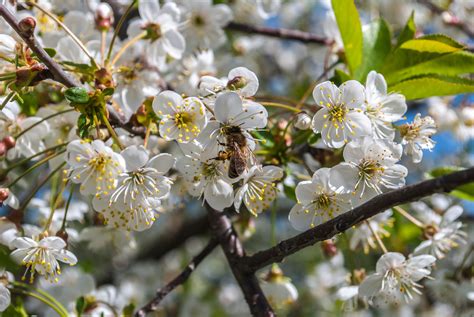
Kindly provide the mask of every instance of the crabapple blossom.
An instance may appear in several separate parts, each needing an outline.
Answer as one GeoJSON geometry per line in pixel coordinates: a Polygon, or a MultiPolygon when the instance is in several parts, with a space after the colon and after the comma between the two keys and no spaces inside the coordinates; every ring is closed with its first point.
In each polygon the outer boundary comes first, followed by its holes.
{"type": "Polygon", "coordinates": [[[395,135],[395,130],[392,123],[402,119],[407,109],[404,95],[393,93],[387,94],[387,84],[382,74],[380,74],[372,70],[367,77],[365,89],[366,97],[366,108],[365,112],[371,121],[373,129],[373,134],[376,138],[393,140],[395,135]]]}
{"type": "Polygon", "coordinates": [[[243,185],[235,190],[234,206],[236,210],[239,210],[242,203],[243,202],[249,211],[256,216],[264,210],[268,208],[273,200],[275,200],[277,193],[276,182],[282,179],[284,174],[282,169],[279,167],[270,165],[261,167],[263,166],[256,165],[251,167],[247,173],[243,177],[243,185]]]}
{"type": "Polygon", "coordinates": [[[423,286],[418,283],[421,279],[429,276],[431,272],[430,267],[435,263],[436,258],[430,255],[422,255],[410,257],[407,260],[404,255],[394,252],[390,252],[381,256],[377,263],[375,273],[366,277],[359,288],[359,295],[368,297],[371,302],[376,302],[379,298],[385,302],[399,302],[403,297],[407,301],[413,298],[414,293],[421,294],[420,288],[423,286]]]}
{"type": "Polygon", "coordinates": [[[413,162],[418,164],[421,160],[423,155],[423,150],[427,149],[431,151],[435,145],[435,141],[431,140],[432,135],[436,133],[436,125],[433,119],[428,116],[421,118],[421,114],[418,113],[415,117],[412,123],[405,124],[399,127],[402,138],[402,144],[405,146],[404,149],[405,154],[412,156],[413,162]]]}
{"type": "Polygon", "coordinates": [[[10,254],[14,259],[26,266],[26,270],[22,278],[24,281],[28,272],[30,273],[30,282],[33,282],[36,272],[45,277],[45,279],[51,282],[57,281],[58,277],[61,273],[60,265],[58,261],[68,264],[73,265],[77,264],[77,258],[73,253],[65,249],[66,247],[66,242],[58,237],[52,236],[50,237],[44,237],[38,240],[34,240],[27,237],[19,237],[12,241],[12,246],[16,249],[10,254]]]}
{"type": "Polygon", "coordinates": [[[154,98],[153,105],[153,109],[157,115],[161,117],[159,130],[162,137],[167,140],[176,140],[180,143],[186,143],[195,139],[205,127],[207,123],[207,118],[205,108],[203,104],[198,98],[190,97],[184,99],[178,94],[172,91],[163,91],[154,98]]]}
{"type": "Polygon", "coordinates": [[[123,150],[121,154],[126,164],[125,171],[118,176],[117,186],[106,194],[96,194],[93,201],[94,209],[99,212],[104,216],[106,224],[112,227],[128,230],[142,231],[150,227],[156,219],[157,209],[160,204],[160,200],[164,198],[169,194],[172,182],[168,177],[164,176],[174,165],[175,160],[169,153],[162,153],[150,158],[147,150],[142,146],[138,146],[132,145],[123,150]]]}
{"type": "Polygon", "coordinates": [[[331,169],[329,183],[338,191],[348,193],[352,193],[352,202],[355,207],[375,196],[391,189],[399,188],[405,184],[405,178],[408,172],[405,166],[396,163],[400,160],[402,153],[402,146],[387,140],[374,139],[369,136],[354,140],[345,146],[343,153],[345,162],[339,164],[331,169]]]}
{"type": "Polygon", "coordinates": [[[347,193],[339,193],[335,191],[329,186],[330,168],[319,168],[313,175],[311,181],[303,181],[298,184],[295,191],[298,203],[292,208],[289,214],[289,221],[295,229],[303,231],[313,227],[333,218],[346,211],[351,209],[350,199],[351,195],[347,193]]]}
{"type": "Polygon", "coordinates": [[[365,95],[364,88],[358,81],[351,80],[344,83],[339,87],[328,81],[318,84],[313,91],[313,97],[317,105],[322,108],[314,115],[312,123],[312,128],[315,133],[321,133],[322,138],[326,145],[333,148],[341,148],[351,140],[363,136],[372,134],[372,129],[370,120],[364,112],[364,103],[365,95]]]}

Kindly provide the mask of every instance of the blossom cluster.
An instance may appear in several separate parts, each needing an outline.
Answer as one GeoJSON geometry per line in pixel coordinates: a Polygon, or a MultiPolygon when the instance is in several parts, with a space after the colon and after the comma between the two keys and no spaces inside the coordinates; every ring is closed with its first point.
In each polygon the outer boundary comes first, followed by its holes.
{"type": "MultiPolygon", "coordinates": [[[[79,246],[98,254],[114,251],[113,265],[120,268],[136,255],[138,241],[162,228],[159,217],[178,222],[197,205],[235,216],[234,228],[244,237],[252,235],[255,218],[271,212],[273,220],[280,205],[289,207],[283,219],[297,231],[308,231],[363,204],[376,196],[405,186],[409,170],[418,171],[424,155],[434,150],[437,130],[450,130],[462,141],[474,138],[474,107],[466,105],[453,109],[443,99],[430,98],[428,115],[410,111],[405,95],[390,90],[384,75],[372,69],[362,80],[339,80],[328,67],[327,61],[341,62],[343,44],[330,3],[321,1],[329,10],[323,20],[329,45],[324,69],[305,68],[296,48],[279,47],[241,36],[233,41],[232,53],[221,53],[230,39],[225,31],[232,21],[264,21],[283,7],[288,21],[298,2],[283,4],[278,0],[243,0],[217,4],[210,0],[161,2],[157,0],[117,1],[124,11],[135,10],[135,15],[120,29],[114,29],[117,9],[106,2],[45,0],[16,5],[12,0],[1,2],[19,21],[22,32],[28,32],[72,79],[76,87],[59,87],[54,76],[39,57],[2,18],[0,25],[0,201],[9,214],[0,220],[0,242],[24,271],[16,282],[12,274],[0,267],[0,312],[10,307],[12,291],[30,292],[36,276],[42,276],[38,285],[61,298],[64,308],[42,293],[34,294],[61,314],[79,314],[78,302],[90,315],[114,315],[127,309],[123,303],[146,302],[135,298],[133,279],[120,281],[120,288],[96,287],[93,278],[78,268],[62,269],[65,264],[74,265],[89,256],[79,246]],[[282,73],[293,74],[300,67],[312,77],[323,70],[323,75],[307,90],[313,99],[294,102],[291,97],[265,96],[277,74],[251,61],[260,49],[277,62],[282,73]],[[69,283],[78,283],[78,288],[64,295],[61,290],[69,283]]],[[[455,248],[470,240],[460,219],[464,208],[436,195],[437,201],[411,203],[409,213],[399,206],[379,214],[351,229],[347,252],[381,250],[374,273],[366,276],[365,269],[345,271],[336,243],[339,238],[322,242],[323,253],[331,260],[306,280],[306,284],[322,285],[320,291],[336,287],[337,299],[356,305],[361,303],[381,307],[412,301],[428,284],[433,267],[455,248]],[[422,240],[412,252],[400,246],[389,252],[382,241],[394,232],[394,211],[420,231],[422,240]]],[[[299,291],[275,264],[261,279],[263,290],[272,306],[285,308],[297,300],[299,291]]],[[[142,284],[149,284],[156,271],[146,271],[142,284]]],[[[240,302],[223,291],[220,302],[240,302]]],[[[272,219],[272,238],[279,227],[272,219]]]]}

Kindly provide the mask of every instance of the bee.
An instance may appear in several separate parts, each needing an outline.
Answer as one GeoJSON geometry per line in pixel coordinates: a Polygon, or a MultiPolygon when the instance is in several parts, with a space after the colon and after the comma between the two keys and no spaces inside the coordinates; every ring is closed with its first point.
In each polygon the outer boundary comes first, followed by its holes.
{"type": "Polygon", "coordinates": [[[242,129],[238,126],[229,126],[221,128],[221,132],[225,137],[225,143],[221,143],[221,145],[225,146],[225,150],[219,151],[217,159],[222,161],[229,160],[229,165],[228,176],[231,178],[235,178],[241,175],[248,167],[249,157],[252,161],[253,154],[248,145],[247,138],[243,133],[242,129]]]}

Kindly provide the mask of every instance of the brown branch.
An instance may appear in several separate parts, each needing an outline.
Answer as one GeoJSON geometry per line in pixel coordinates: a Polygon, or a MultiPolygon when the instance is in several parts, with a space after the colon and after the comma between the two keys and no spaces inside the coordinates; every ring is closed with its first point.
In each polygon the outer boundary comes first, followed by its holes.
{"type": "Polygon", "coordinates": [[[272,28],[261,26],[256,26],[234,22],[230,22],[226,27],[227,30],[231,30],[251,34],[257,34],[272,37],[283,39],[299,41],[305,43],[314,43],[326,45],[329,45],[333,43],[333,40],[321,37],[314,34],[301,31],[297,30],[286,29],[280,28],[272,28]]]}
{"type": "MultiPolygon", "coordinates": [[[[132,260],[137,261],[150,260],[158,261],[161,259],[171,251],[181,247],[189,238],[206,234],[209,229],[208,221],[206,215],[199,217],[185,220],[177,217],[176,222],[169,223],[168,228],[161,236],[166,238],[159,240],[144,246],[142,245],[139,254],[132,260]]],[[[97,278],[97,284],[100,285],[109,284],[113,282],[113,273],[115,272],[109,270],[106,275],[97,278]]]]}
{"type": "Polygon", "coordinates": [[[455,20],[457,20],[452,22],[452,23],[444,21],[447,25],[455,27],[461,30],[462,31],[471,38],[474,37],[474,32],[465,21],[458,20],[460,19],[456,17],[455,17],[453,13],[440,7],[429,0],[418,0],[418,2],[422,4],[433,12],[437,14],[441,15],[445,12],[447,12],[452,15],[455,20]]]}
{"type": "Polygon", "coordinates": [[[266,250],[258,252],[251,256],[243,258],[241,262],[241,269],[247,272],[252,273],[263,267],[276,262],[280,262],[286,257],[296,252],[321,241],[329,239],[339,233],[343,232],[369,218],[394,206],[410,202],[438,192],[449,192],[457,187],[474,181],[474,167],[415,184],[411,185],[383,194],[379,195],[360,206],[337,217],[329,221],[304,232],[296,236],[280,242],[275,246],[266,250]]]}
{"type": "Polygon", "coordinates": [[[209,242],[201,252],[195,256],[182,272],[166,285],[162,288],[158,290],[155,297],[151,301],[136,312],[135,315],[137,317],[144,317],[148,313],[157,310],[158,306],[163,299],[172,291],[177,287],[181,285],[187,281],[191,274],[196,268],[215,248],[219,244],[216,239],[211,239],[209,242]]]}
{"type": "MultiPolygon", "coordinates": [[[[79,84],[63,70],[59,64],[51,58],[43,48],[36,40],[33,33],[34,25],[29,29],[21,28],[20,23],[13,14],[9,11],[5,5],[0,4],[0,14],[5,20],[15,31],[23,40],[28,46],[48,68],[52,75],[54,80],[61,83],[67,87],[79,86],[79,84]]],[[[32,19],[30,18],[24,18],[27,19],[32,19]]]]}
{"type": "Polygon", "coordinates": [[[271,317],[275,315],[263,292],[255,275],[253,272],[247,272],[241,269],[240,261],[245,257],[245,252],[243,246],[234,229],[229,218],[225,212],[220,212],[213,209],[206,203],[206,207],[208,210],[209,225],[214,236],[218,241],[225,254],[232,272],[238,283],[243,293],[247,303],[253,316],[258,316],[271,317]]]}

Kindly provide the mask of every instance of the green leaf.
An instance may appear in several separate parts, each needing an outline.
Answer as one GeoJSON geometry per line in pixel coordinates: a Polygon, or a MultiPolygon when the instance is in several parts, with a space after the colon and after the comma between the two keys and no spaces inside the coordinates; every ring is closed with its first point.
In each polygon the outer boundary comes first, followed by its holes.
{"type": "Polygon", "coordinates": [[[389,84],[398,82],[412,77],[421,75],[438,74],[449,76],[453,76],[472,73],[474,72],[474,54],[466,51],[459,51],[449,54],[445,54],[435,58],[408,67],[402,68],[398,71],[393,72],[387,75],[386,79],[389,84]]]}
{"type": "Polygon", "coordinates": [[[89,96],[87,92],[84,88],[80,87],[70,87],[72,88],[68,88],[65,92],[65,97],[68,101],[72,103],[85,104],[90,100],[89,96]]]}
{"type": "Polygon", "coordinates": [[[361,24],[356,6],[353,0],[332,0],[332,5],[341,36],[343,41],[347,63],[352,74],[354,74],[356,69],[358,68],[362,61],[362,46],[363,41],[361,24]]]}
{"type": "Polygon", "coordinates": [[[391,50],[391,33],[387,24],[383,19],[381,19],[370,24],[364,29],[363,38],[363,56],[362,63],[356,72],[356,78],[360,81],[364,81],[368,73],[372,70],[378,70],[383,66],[385,61],[391,50]]]}
{"type": "Polygon", "coordinates": [[[432,75],[422,76],[409,79],[388,87],[390,92],[397,92],[405,95],[407,100],[426,98],[434,96],[442,96],[466,93],[474,93],[474,81],[468,79],[457,77],[440,76],[432,75]]]}
{"type": "Polygon", "coordinates": [[[343,71],[339,69],[335,69],[335,71],[334,75],[330,80],[339,86],[340,85],[346,81],[350,80],[351,78],[351,76],[343,71]]]}
{"type": "MultiPolygon", "coordinates": [[[[474,182],[472,182],[458,187],[454,190],[450,192],[450,195],[465,200],[474,201],[474,182]]],[[[463,168],[450,166],[445,167],[440,167],[433,170],[427,174],[431,177],[438,177],[452,173],[458,171],[463,170],[463,168]]]]}
{"type": "Polygon", "coordinates": [[[427,39],[419,38],[417,39],[409,40],[403,43],[400,47],[402,49],[412,50],[420,52],[436,53],[439,54],[445,53],[449,53],[461,50],[461,48],[437,40],[431,39],[427,39]]]}
{"type": "Polygon", "coordinates": [[[84,313],[86,306],[86,301],[84,296],[81,296],[76,300],[75,307],[77,313],[79,317],[84,313]]]}
{"type": "Polygon", "coordinates": [[[114,88],[107,88],[103,90],[102,94],[105,96],[109,96],[113,95],[114,91],[114,88]]]}
{"type": "Polygon", "coordinates": [[[414,19],[414,12],[413,10],[404,28],[400,34],[399,34],[397,42],[397,47],[404,43],[405,42],[414,38],[416,31],[416,27],[414,19]]]}
{"type": "Polygon", "coordinates": [[[449,45],[449,46],[457,48],[462,49],[466,47],[465,45],[444,34],[429,34],[418,38],[419,39],[433,40],[442,43],[449,45]]]}
{"type": "Polygon", "coordinates": [[[85,114],[81,114],[78,119],[78,124],[77,122],[78,128],[78,136],[82,138],[86,138],[89,134],[89,129],[92,124],[92,121],[88,119],[86,115],[85,114]]]}
{"type": "Polygon", "coordinates": [[[295,191],[295,187],[292,187],[287,185],[283,185],[284,189],[284,194],[285,192],[286,197],[292,200],[297,201],[295,191]]]}
{"type": "Polygon", "coordinates": [[[133,315],[135,308],[135,304],[131,303],[130,304],[124,307],[122,311],[122,315],[125,317],[129,317],[133,316],[133,315]]]}

